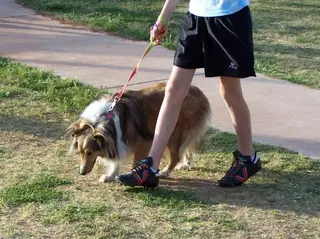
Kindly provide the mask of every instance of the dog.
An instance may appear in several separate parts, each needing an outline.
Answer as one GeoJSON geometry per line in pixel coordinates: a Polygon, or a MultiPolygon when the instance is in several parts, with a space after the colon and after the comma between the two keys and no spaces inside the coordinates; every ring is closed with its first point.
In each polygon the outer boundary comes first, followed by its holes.
{"type": "MultiPolygon", "coordinates": [[[[76,152],[81,154],[80,168],[79,173],[83,175],[89,174],[92,170],[98,158],[103,160],[106,164],[106,173],[98,180],[101,182],[113,181],[115,177],[120,173],[122,165],[129,157],[133,157],[133,166],[142,159],[147,157],[153,140],[156,123],[162,102],[164,98],[166,86],[166,82],[154,84],[140,90],[129,90],[125,91],[121,98],[116,104],[111,112],[107,112],[114,100],[117,94],[100,96],[100,99],[94,101],[87,106],[78,119],[67,128],[67,135],[72,135],[72,139],[69,152],[72,153],[76,152]]],[[[193,154],[198,151],[203,141],[211,115],[211,111],[210,104],[207,98],[200,89],[195,86],[191,85],[188,93],[182,103],[181,109],[177,123],[169,140],[163,157],[168,156],[169,161],[166,167],[160,173],[159,177],[168,177],[176,167],[180,169],[191,169],[193,154]]]]}

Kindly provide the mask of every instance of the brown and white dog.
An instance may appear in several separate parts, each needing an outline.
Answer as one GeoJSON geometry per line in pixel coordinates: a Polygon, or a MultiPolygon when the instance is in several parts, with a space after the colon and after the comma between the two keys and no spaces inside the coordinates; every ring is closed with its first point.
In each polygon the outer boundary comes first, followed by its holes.
{"type": "MultiPolygon", "coordinates": [[[[119,173],[124,160],[129,158],[129,156],[133,156],[133,164],[147,156],[151,145],[158,115],[165,92],[166,83],[155,84],[141,90],[127,90],[123,95],[121,99],[116,105],[111,115],[106,114],[116,95],[110,97],[104,96],[90,104],[82,113],[79,119],[70,125],[67,132],[73,136],[72,142],[70,148],[70,152],[76,151],[81,154],[80,172],[81,176],[90,173],[94,166],[98,157],[105,160],[107,168],[106,174],[102,175],[99,181],[103,182],[112,181],[119,173]]],[[[169,176],[179,162],[179,168],[191,168],[192,153],[198,149],[205,135],[211,114],[209,101],[199,88],[192,86],[183,102],[178,120],[174,130],[168,142],[166,152],[169,151],[169,161],[165,169],[159,175],[163,177],[169,176]]]]}

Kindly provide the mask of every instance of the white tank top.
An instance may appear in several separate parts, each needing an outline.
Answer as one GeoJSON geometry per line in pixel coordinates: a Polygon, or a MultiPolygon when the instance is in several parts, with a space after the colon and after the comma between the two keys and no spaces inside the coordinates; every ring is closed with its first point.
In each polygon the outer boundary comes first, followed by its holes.
{"type": "Polygon", "coordinates": [[[248,5],[249,5],[250,0],[190,0],[189,7],[189,12],[195,15],[203,17],[211,17],[227,15],[234,13],[240,10],[244,7],[248,5]]]}

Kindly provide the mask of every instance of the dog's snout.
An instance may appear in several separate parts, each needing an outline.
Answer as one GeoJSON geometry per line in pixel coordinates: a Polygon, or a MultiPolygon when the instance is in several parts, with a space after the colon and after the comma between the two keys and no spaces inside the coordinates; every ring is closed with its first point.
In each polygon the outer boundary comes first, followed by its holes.
{"type": "Polygon", "coordinates": [[[85,168],[84,167],[80,167],[80,170],[79,171],[80,175],[86,175],[87,174],[85,168]]]}

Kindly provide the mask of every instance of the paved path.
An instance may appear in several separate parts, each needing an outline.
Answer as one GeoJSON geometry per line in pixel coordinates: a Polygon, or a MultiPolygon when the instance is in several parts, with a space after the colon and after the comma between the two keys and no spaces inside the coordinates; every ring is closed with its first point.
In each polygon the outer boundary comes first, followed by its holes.
{"type": "MultiPolygon", "coordinates": [[[[146,42],[131,41],[103,33],[96,33],[82,28],[60,23],[54,20],[37,15],[34,11],[23,8],[10,0],[0,0],[0,55],[34,66],[44,69],[53,69],[55,73],[63,77],[77,77],[80,81],[97,86],[101,85],[110,87],[114,90],[118,90],[124,83],[147,46],[146,42]]],[[[260,75],[256,78],[249,78],[242,81],[245,96],[251,110],[254,137],[256,141],[284,147],[314,157],[320,158],[320,91],[296,85],[283,81],[271,79],[260,75]]],[[[146,86],[152,82],[166,80],[169,76],[172,65],[172,57],[174,52],[159,46],[152,50],[142,63],[140,70],[133,80],[129,88],[136,89],[146,86]]],[[[217,78],[206,79],[200,69],[196,74],[193,84],[199,86],[209,98],[212,106],[213,114],[213,126],[225,131],[233,131],[233,127],[226,108],[219,95],[219,86],[217,78]]]]}

